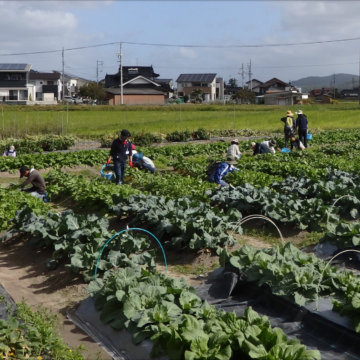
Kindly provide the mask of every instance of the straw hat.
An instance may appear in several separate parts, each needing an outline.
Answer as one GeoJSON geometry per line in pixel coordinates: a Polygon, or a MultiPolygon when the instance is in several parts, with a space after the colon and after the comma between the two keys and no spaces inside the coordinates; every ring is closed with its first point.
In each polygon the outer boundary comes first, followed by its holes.
{"type": "Polygon", "coordinates": [[[292,114],[291,110],[288,110],[286,114],[288,116],[293,116],[293,112],[292,114]]]}

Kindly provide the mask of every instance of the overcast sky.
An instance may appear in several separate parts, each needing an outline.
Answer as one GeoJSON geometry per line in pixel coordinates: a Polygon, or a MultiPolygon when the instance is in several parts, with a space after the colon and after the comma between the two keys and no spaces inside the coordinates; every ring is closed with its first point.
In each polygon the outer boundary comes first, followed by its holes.
{"type": "Polygon", "coordinates": [[[152,66],[161,78],[171,78],[175,81],[180,73],[215,73],[226,80],[235,76],[241,86],[242,81],[241,70],[243,64],[245,82],[249,79],[248,68],[251,60],[252,77],[264,82],[275,76],[286,82],[309,76],[322,76],[337,73],[359,74],[360,48],[360,2],[355,1],[180,1],[26,1],[0,1],[0,36],[0,63],[30,63],[34,70],[49,72],[53,70],[62,71],[62,48],[64,48],[65,72],[96,81],[98,63],[99,79],[118,70],[119,43],[123,41],[123,66],[152,66]],[[280,46],[268,46],[272,44],[293,44],[280,46]],[[316,44],[299,44],[316,42],[316,44]]]}

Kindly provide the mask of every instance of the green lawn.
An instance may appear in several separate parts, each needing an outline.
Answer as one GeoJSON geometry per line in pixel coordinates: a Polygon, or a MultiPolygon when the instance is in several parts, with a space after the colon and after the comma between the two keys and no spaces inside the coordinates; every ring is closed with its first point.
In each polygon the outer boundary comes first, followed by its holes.
{"type": "MultiPolygon", "coordinates": [[[[249,128],[257,130],[282,131],[281,119],[289,108],[276,106],[254,105],[207,105],[177,104],[175,105],[150,107],[130,106],[117,107],[101,106],[54,106],[48,107],[0,106],[0,132],[6,136],[18,137],[25,134],[44,134],[48,133],[82,135],[99,135],[118,132],[122,128],[127,128],[135,132],[146,132],[167,133],[177,130],[195,130],[199,128],[212,129],[240,129],[249,128]]],[[[310,129],[316,129],[355,128],[360,126],[360,106],[355,102],[327,105],[306,105],[290,108],[294,112],[300,108],[308,115],[310,129]]]]}

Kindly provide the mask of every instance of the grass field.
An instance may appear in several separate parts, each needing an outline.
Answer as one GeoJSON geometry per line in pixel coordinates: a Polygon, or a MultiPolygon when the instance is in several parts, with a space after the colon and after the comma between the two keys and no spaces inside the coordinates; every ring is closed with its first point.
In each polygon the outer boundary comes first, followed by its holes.
{"type": "Polygon", "coordinates": [[[122,128],[128,128],[134,132],[167,133],[178,130],[195,130],[199,128],[212,129],[247,129],[275,131],[282,131],[281,119],[289,108],[294,112],[300,108],[308,115],[310,129],[356,128],[360,126],[359,103],[342,103],[327,105],[306,105],[290,108],[278,106],[254,105],[206,105],[180,104],[165,106],[126,106],[120,107],[98,106],[65,106],[61,105],[48,107],[0,106],[0,128],[3,136],[19,137],[25,134],[31,135],[53,133],[86,136],[102,135],[108,133],[116,133],[122,128]]]}

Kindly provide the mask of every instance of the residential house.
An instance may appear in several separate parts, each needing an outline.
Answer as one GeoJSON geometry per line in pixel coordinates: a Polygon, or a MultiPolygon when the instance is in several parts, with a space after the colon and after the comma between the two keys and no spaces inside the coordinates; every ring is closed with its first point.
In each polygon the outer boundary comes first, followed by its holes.
{"type": "Polygon", "coordinates": [[[354,88],[352,89],[344,89],[340,91],[340,96],[343,98],[351,99],[355,99],[359,98],[359,88],[354,88]]]}
{"type": "Polygon", "coordinates": [[[160,84],[162,88],[162,89],[165,93],[165,99],[169,99],[173,97],[175,92],[174,85],[174,83],[172,79],[161,78],[157,78],[156,81],[156,83],[160,84]]]}
{"type": "Polygon", "coordinates": [[[89,80],[67,73],[65,73],[64,76],[64,95],[75,97],[77,97],[79,92],[79,89],[83,86],[89,82],[89,80]]]}
{"type": "Polygon", "coordinates": [[[291,84],[282,81],[276,78],[272,78],[261,85],[260,84],[261,94],[266,94],[266,93],[283,91],[296,90],[291,84]]]}
{"type": "Polygon", "coordinates": [[[312,97],[317,97],[322,95],[326,95],[331,96],[334,94],[334,89],[332,88],[323,88],[319,89],[314,89],[310,91],[309,96],[312,97]]]}
{"type": "Polygon", "coordinates": [[[29,84],[29,73],[31,68],[31,64],[19,63],[0,63],[0,99],[3,103],[14,104],[27,104],[30,95],[32,94],[33,86],[29,84]]]}
{"type": "MultiPolygon", "coordinates": [[[[170,82],[158,82],[157,79],[159,75],[155,73],[152,66],[124,66],[122,69],[122,86],[123,104],[130,104],[161,105],[165,103],[165,97],[170,97],[173,92],[170,82]]],[[[120,86],[121,78],[119,69],[118,73],[112,75],[106,74],[104,81],[104,86],[108,96],[108,103],[111,105],[117,105],[121,104],[121,90],[120,86]]]]}
{"type": "Polygon", "coordinates": [[[217,77],[216,80],[216,99],[222,101],[220,100],[224,100],[224,82],[223,78],[219,77],[217,77]]]}
{"type": "Polygon", "coordinates": [[[181,74],[176,81],[177,83],[177,88],[178,96],[181,97],[186,95],[190,97],[194,90],[201,90],[205,102],[216,101],[216,73],[205,73],[203,74],[181,74]]]}
{"type": "Polygon", "coordinates": [[[265,92],[263,85],[264,83],[256,79],[252,79],[246,82],[246,84],[247,88],[255,94],[255,96],[263,95],[265,92]]]}
{"type": "Polygon", "coordinates": [[[56,104],[61,98],[62,85],[61,80],[61,73],[54,71],[51,73],[41,72],[30,70],[29,77],[29,83],[33,85],[35,94],[32,97],[32,101],[37,103],[48,104],[56,104]]]}
{"type": "Polygon", "coordinates": [[[312,95],[312,100],[316,102],[316,103],[327,104],[334,102],[332,96],[325,94],[319,94],[321,95],[313,96],[312,95]]]}

